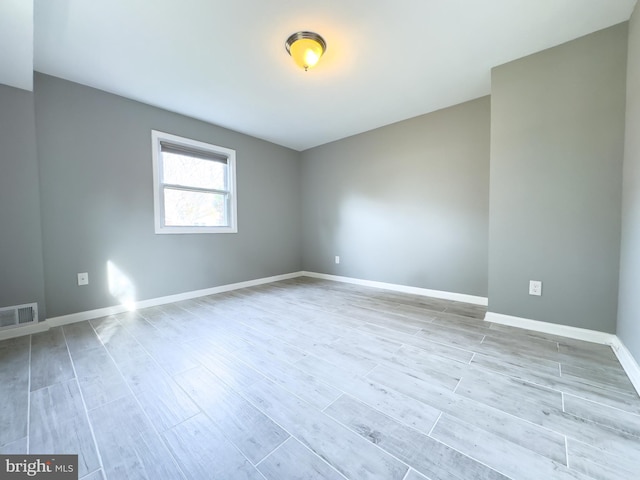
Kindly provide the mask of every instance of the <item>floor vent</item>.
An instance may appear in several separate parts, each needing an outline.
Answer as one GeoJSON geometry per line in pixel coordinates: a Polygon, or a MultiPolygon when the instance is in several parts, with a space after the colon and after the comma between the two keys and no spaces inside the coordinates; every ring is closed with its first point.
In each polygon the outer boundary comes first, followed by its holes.
{"type": "Polygon", "coordinates": [[[0,329],[9,328],[37,322],[38,317],[37,310],[37,303],[28,304],[8,307],[0,307],[0,329]]]}

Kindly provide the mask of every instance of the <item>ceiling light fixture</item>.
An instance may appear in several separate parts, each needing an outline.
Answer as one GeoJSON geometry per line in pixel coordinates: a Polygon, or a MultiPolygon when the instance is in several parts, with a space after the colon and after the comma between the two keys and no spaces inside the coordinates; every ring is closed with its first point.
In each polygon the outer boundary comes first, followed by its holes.
{"type": "Polygon", "coordinates": [[[287,51],[293,59],[295,63],[306,71],[316,65],[320,58],[326,50],[326,43],[322,37],[314,32],[301,31],[293,34],[288,38],[285,44],[287,51]]]}

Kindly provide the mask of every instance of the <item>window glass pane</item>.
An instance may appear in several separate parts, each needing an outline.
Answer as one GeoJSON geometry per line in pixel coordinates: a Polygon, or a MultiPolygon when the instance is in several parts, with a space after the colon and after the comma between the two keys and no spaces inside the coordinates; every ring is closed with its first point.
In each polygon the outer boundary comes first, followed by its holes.
{"type": "Polygon", "coordinates": [[[227,226],[228,222],[226,214],[226,194],[187,191],[168,188],[164,188],[165,226],[227,226]]]}
{"type": "Polygon", "coordinates": [[[227,190],[227,164],[221,162],[203,159],[174,153],[162,152],[163,172],[164,183],[201,188],[205,188],[223,190],[227,190]]]}

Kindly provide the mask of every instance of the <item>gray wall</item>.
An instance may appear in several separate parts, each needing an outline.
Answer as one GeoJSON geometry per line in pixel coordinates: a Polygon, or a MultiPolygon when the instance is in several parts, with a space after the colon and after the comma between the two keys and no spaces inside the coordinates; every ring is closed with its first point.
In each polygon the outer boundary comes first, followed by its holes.
{"type": "Polygon", "coordinates": [[[489,144],[490,100],[486,97],[307,150],[302,153],[303,243],[303,265],[305,270],[481,296],[487,296],[487,269],[489,144]],[[334,255],[341,255],[341,264],[334,264],[334,255]]]}
{"type": "Polygon", "coordinates": [[[627,80],[626,129],[625,143],[622,224],[619,301],[617,332],[618,336],[635,357],[636,361],[640,364],[640,4],[637,4],[629,25],[627,80]]]}
{"type": "MultiPolygon", "coordinates": [[[[145,299],[303,269],[481,296],[490,296],[490,311],[612,332],[616,319],[625,96],[626,25],[621,25],[493,69],[493,99],[483,98],[298,153],[251,137],[53,77],[36,74],[35,94],[0,85],[1,155],[0,208],[0,306],[37,300],[45,317],[45,284],[48,317],[118,304],[109,291],[106,262],[114,263],[136,288],[136,299],[145,299]],[[238,155],[239,233],[227,235],[154,235],[150,129],[157,129],[237,149],[238,155]],[[526,295],[530,278],[544,281],[542,298],[526,295]],[[89,271],[90,286],[76,287],[76,272],[89,271]],[[334,265],[333,256],[340,255],[343,263],[334,265]]],[[[640,357],[640,304],[634,295],[640,276],[640,144],[635,133],[640,128],[637,8],[630,35],[620,302],[618,333],[636,356],[640,357]]]]}
{"type": "Polygon", "coordinates": [[[34,302],[38,303],[40,320],[45,319],[46,313],[44,288],[40,208],[33,93],[6,86],[0,84],[0,261],[0,307],[34,302]]]}
{"type": "Polygon", "coordinates": [[[37,74],[35,80],[35,103],[37,138],[40,164],[46,294],[49,317],[119,304],[109,292],[107,262],[111,261],[136,288],[135,299],[146,299],[301,270],[299,166],[298,152],[186,117],[53,77],[37,74]],[[237,153],[238,234],[154,235],[151,142],[151,129],[159,130],[235,149],[237,153]],[[89,286],[77,287],[77,272],[89,272],[89,286]]]}
{"type": "Polygon", "coordinates": [[[616,323],[621,212],[621,193],[625,100],[627,23],[625,23],[495,68],[492,73],[491,174],[489,257],[489,311],[543,321],[609,332],[614,332],[616,323]],[[528,280],[542,280],[543,297],[528,296],[528,280]]]}

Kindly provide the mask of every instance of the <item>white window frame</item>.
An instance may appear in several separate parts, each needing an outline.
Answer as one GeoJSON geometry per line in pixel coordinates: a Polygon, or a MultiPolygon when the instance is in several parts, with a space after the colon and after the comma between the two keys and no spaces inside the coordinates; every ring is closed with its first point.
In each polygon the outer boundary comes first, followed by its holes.
{"type": "MultiPolygon", "coordinates": [[[[152,130],[152,146],[155,232],[157,234],[182,234],[205,233],[237,233],[237,206],[236,183],[236,154],[235,150],[155,130],[152,130]],[[164,221],[164,203],[163,198],[164,184],[163,180],[162,149],[161,142],[168,144],[223,156],[227,158],[228,174],[228,188],[227,217],[230,225],[224,226],[165,226],[164,221]]],[[[189,190],[189,186],[184,189],[189,190]]]]}

